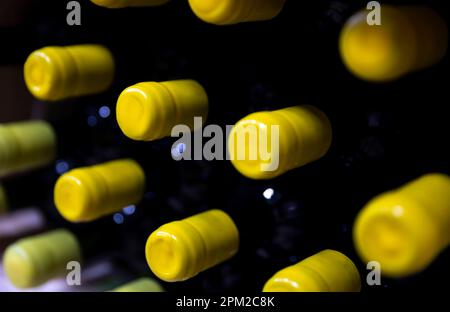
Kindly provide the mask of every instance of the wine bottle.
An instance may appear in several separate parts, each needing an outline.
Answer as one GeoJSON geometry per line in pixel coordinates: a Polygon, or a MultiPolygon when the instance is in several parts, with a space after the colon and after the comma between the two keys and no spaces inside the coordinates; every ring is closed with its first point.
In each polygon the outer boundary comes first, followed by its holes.
{"type": "Polygon", "coordinates": [[[293,169],[311,162],[325,155],[331,144],[332,132],[330,123],[326,115],[316,108],[311,106],[298,106],[270,112],[260,112],[254,113],[240,120],[233,128],[230,134],[228,145],[232,163],[237,170],[245,176],[254,179],[271,179],[293,169]]]}
{"type": "Polygon", "coordinates": [[[29,237],[20,240],[7,247],[3,256],[3,264],[5,273],[12,284],[19,288],[28,288],[37,286],[53,278],[64,274],[68,263],[72,261],[81,262],[81,248],[77,239],[72,233],[66,230],[57,230],[29,237]]]}
{"type": "Polygon", "coordinates": [[[450,177],[444,174],[427,174],[397,189],[381,194],[370,201],[359,213],[355,221],[353,229],[354,241],[355,246],[360,256],[365,262],[378,261],[382,268],[381,273],[389,277],[398,278],[410,276],[424,270],[437,257],[440,252],[450,244],[449,222],[450,218],[450,177]]]}
{"type": "Polygon", "coordinates": [[[87,45],[81,45],[58,47],[54,46],[42,48],[31,53],[24,65],[24,76],[26,84],[30,92],[37,98],[41,100],[52,101],[56,101],[68,98],[98,93],[106,90],[113,82],[115,66],[113,56],[107,48],[99,45],[87,45]]]}
{"type": "Polygon", "coordinates": [[[116,111],[118,124],[126,136],[135,140],[150,141],[170,136],[173,127],[182,124],[186,125],[193,130],[199,130],[194,128],[194,117],[201,117],[203,122],[205,122],[208,114],[208,98],[205,90],[198,82],[191,80],[179,80],[159,83],[153,82],[143,82],[130,87],[124,90],[118,98],[116,111]]]}
{"type": "MultiPolygon", "coordinates": [[[[74,226],[69,224],[67,228],[55,228],[47,227],[46,231],[41,233],[24,237],[17,240],[8,245],[3,255],[3,267],[6,275],[12,284],[18,288],[32,288],[41,285],[54,278],[66,277],[74,267],[71,263],[80,269],[81,284],[95,278],[92,266],[98,266],[105,267],[105,261],[110,262],[106,267],[106,274],[117,273],[117,281],[131,276],[116,269],[112,270],[110,266],[115,266],[119,263],[127,263],[133,260],[130,255],[134,253],[125,253],[129,244],[128,239],[135,240],[138,236],[134,233],[111,228],[98,223],[91,226],[74,226]]],[[[103,275],[104,269],[99,272],[103,275]]],[[[142,246],[138,249],[142,252],[142,246]]]]}
{"type": "Polygon", "coordinates": [[[235,255],[238,249],[239,243],[239,235],[238,230],[232,219],[224,212],[220,210],[209,210],[209,211],[195,215],[180,221],[171,222],[160,227],[149,236],[145,249],[146,258],[149,265],[154,274],[164,281],[171,282],[183,281],[191,278],[199,273],[228,259],[235,255]]]}
{"type": "Polygon", "coordinates": [[[342,60],[349,70],[356,76],[362,79],[374,82],[383,82],[395,80],[409,73],[427,68],[439,62],[446,53],[448,41],[448,29],[442,17],[430,8],[423,6],[400,6],[382,5],[380,14],[382,21],[381,25],[371,25],[368,21],[368,11],[364,10],[357,13],[350,18],[342,30],[339,43],[342,60]]]}
{"type": "Polygon", "coordinates": [[[361,287],[361,282],[359,273],[352,261],[343,254],[334,250],[324,250],[294,265],[281,270],[274,275],[264,286],[264,292],[359,292],[361,287]]]}
{"type": "Polygon", "coordinates": [[[116,212],[127,206],[136,204],[143,198],[145,186],[145,175],[141,165],[130,159],[124,159],[109,162],[89,167],[75,169],[68,172],[61,176],[56,183],[54,191],[54,198],[55,204],[58,210],[65,219],[74,222],[85,222],[94,220],[106,215],[116,212]]]}
{"type": "Polygon", "coordinates": [[[201,19],[206,22],[219,25],[224,25],[235,24],[243,22],[260,21],[269,20],[277,16],[284,6],[285,0],[224,0],[220,2],[209,2],[202,0],[189,0],[189,4],[196,15],[201,19]]]}
{"type": "MultiPolygon", "coordinates": [[[[79,119],[75,118],[70,122],[50,122],[42,120],[33,120],[4,124],[0,125],[0,172],[2,188],[0,199],[0,206],[10,211],[32,206],[41,208],[46,215],[50,217],[53,213],[52,189],[58,176],[74,166],[85,163],[92,153],[91,141],[87,140],[85,133],[90,129],[78,126],[78,131],[73,131],[74,125],[78,123],[79,119]]],[[[97,149],[97,154],[102,155],[97,149]]]]}

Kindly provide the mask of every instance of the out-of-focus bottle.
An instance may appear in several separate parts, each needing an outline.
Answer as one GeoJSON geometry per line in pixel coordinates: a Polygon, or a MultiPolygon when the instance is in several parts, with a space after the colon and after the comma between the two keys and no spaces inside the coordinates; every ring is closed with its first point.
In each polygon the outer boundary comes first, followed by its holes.
{"type": "Polygon", "coordinates": [[[342,29],[339,43],[342,60],[348,69],[356,76],[362,79],[375,82],[381,82],[395,80],[406,74],[432,66],[441,60],[446,53],[448,42],[448,30],[445,21],[432,8],[417,6],[398,6],[382,5],[381,10],[381,25],[369,25],[368,20],[369,11],[365,10],[359,12],[352,16],[342,29]]]}
{"type": "MultiPolygon", "coordinates": [[[[123,270],[118,261],[128,261],[130,256],[117,251],[122,249],[125,243],[121,241],[119,232],[106,231],[104,227],[99,230],[98,225],[91,227],[77,227],[71,226],[71,230],[60,228],[21,238],[12,242],[5,250],[3,257],[3,268],[6,276],[14,287],[25,289],[34,288],[40,286],[44,287],[47,282],[60,279],[65,286],[64,291],[84,290],[93,291],[102,291],[110,289],[119,281],[129,279],[129,274],[123,270]]],[[[132,240],[137,238],[131,233],[132,240]]]]}
{"type": "Polygon", "coordinates": [[[372,200],[361,210],[356,219],[353,230],[355,247],[364,262],[375,261],[380,262],[382,274],[393,278],[408,276],[424,270],[450,242],[450,177],[443,174],[427,174],[395,190],[379,195],[372,200]]]}
{"type": "Polygon", "coordinates": [[[120,210],[125,207],[140,202],[144,194],[145,184],[145,174],[142,168],[136,161],[129,159],[122,159],[92,166],[74,169],[61,176],[56,183],[54,190],[54,201],[57,208],[61,215],[70,222],[85,222],[92,221],[120,210]]]}
{"type": "Polygon", "coordinates": [[[52,126],[48,123],[44,121],[25,121],[23,122],[9,123],[0,125],[0,176],[6,175],[26,170],[33,169],[45,166],[49,164],[54,160],[56,153],[56,134],[52,126]]]}
{"type": "Polygon", "coordinates": [[[53,278],[64,275],[67,271],[67,264],[72,261],[81,262],[81,248],[77,238],[70,232],[66,230],[55,230],[53,231],[24,238],[19,240],[7,247],[3,256],[3,267],[6,275],[13,285],[19,288],[29,288],[37,286],[53,278]]]}

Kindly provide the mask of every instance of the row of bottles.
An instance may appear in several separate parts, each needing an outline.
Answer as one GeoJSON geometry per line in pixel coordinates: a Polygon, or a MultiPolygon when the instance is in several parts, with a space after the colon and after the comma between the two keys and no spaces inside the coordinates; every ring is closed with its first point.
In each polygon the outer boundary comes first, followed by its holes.
{"type": "MultiPolygon", "coordinates": [[[[327,117],[315,107],[309,106],[293,107],[273,112],[267,112],[255,113],[238,122],[232,131],[229,140],[229,146],[231,157],[236,168],[247,177],[258,179],[268,179],[282,174],[287,171],[318,159],[324,155],[330,147],[332,135],[331,125],[327,117]],[[260,166],[265,162],[272,163],[273,159],[262,160],[259,152],[262,142],[258,142],[252,146],[246,146],[247,142],[246,138],[242,138],[248,129],[259,124],[255,134],[259,140],[261,131],[274,125],[280,126],[276,138],[277,142],[269,142],[279,145],[281,163],[274,170],[265,170],[260,166]],[[255,155],[257,157],[252,159],[240,153],[255,155]],[[243,150],[236,147],[244,144],[243,150]]],[[[186,125],[192,130],[199,130],[194,128],[194,117],[201,117],[203,122],[208,117],[208,97],[206,91],[198,82],[191,80],[179,80],[159,83],[155,82],[140,83],[130,87],[121,93],[118,99],[116,112],[118,124],[125,135],[132,139],[142,141],[152,141],[169,136],[173,127],[180,124],[186,125]]],[[[37,73],[33,73],[42,69],[35,62],[46,62],[52,58],[47,56],[38,61],[34,60],[36,54],[41,55],[43,50],[50,50],[55,49],[54,54],[58,54],[58,48],[52,47],[43,49],[33,53],[28,59],[25,65],[25,76],[29,88],[32,93],[41,88],[30,82],[39,82],[26,77],[52,75],[52,70],[37,73]]],[[[68,72],[66,77],[77,77],[81,81],[89,81],[90,88],[95,87],[95,81],[104,81],[92,75],[94,63],[98,63],[98,60],[86,65],[85,72],[79,65],[77,74],[68,72]]],[[[81,64],[85,54],[90,56],[105,51],[99,46],[75,46],[61,49],[73,49],[72,58],[81,64]]],[[[75,83],[67,84],[79,92],[84,89],[75,83]]],[[[59,95],[71,96],[71,92],[67,90],[59,95]]],[[[265,135],[272,138],[270,129],[265,135]]],[[[104,66],[99,66],[101,76],[104,66]]],[[[49,77],[44,80],[53,81],[49,77]]],[[[48,96],[48,100],[55,99],[48,96]]],[[[85,90],[88,95],[90,90],[85,90]]]]}
{"type": "MultiPolygon", "coordinates": [[[[285,0],[228,0],[216,1],[194,0],[189,0],[189,4],[194,12],[198,17],[206,22],[218,25],[224,25],[235,24],[244,22],[270,20],[278,15],[283,8],[285,0]]],[[[94,3],[100,6],[111,8],[137,7],[150,6],[157,6],[168,3],[171,0],[90,0],[94,3]]]]}
{"type": "MultiPolygon", "coordinates": [[[[450,195],[450,177],[440,174],[431,174],[422,177],[398,189],[381,195],[373,199],[361,211],[355,222],[354,229],[354,241],[358,252],[364,261],[379,261],[383,275],[394,277],[408,276],[424,270],[449,244],[450,195]]],[[[182,220],[168,223],[155,230],[149,237],[145,249],[145,254],[149,267],[157,277],[167,282],[184,281],[234,256],[239,250],[239,230],[228,214],[220,210],[210,210],[182,220]]],[[[81,261],[84,252],[77,238],[68,230],[56,230],[20,240],[12,244],[6,249],[3,259],[4,269],[11,282],[18,287],[33,287],[64,273],[67,263],[71,261],[81,261]]],[[[267,291],[359,291],[360,287],[359,274],[351,260],[336,251],[325,251],[279,272],[263,287],[267,291]]]]}
{"type": "MultiPolygon", "coordinates": [[[[347,68],[358,77],[370,81],[380,82],[395,80],[408,73],[429,67],[439,62],[445,55],[448,44],[448,32],[446,24],[440,16],[431,9],[424,7],[406,7],[382,6],[380,13],[384,21],[383,25],[369,25],[367,21],[367,11],[362,11],[351,17],[342,29],[339,41],[340,52],[343,61],[347,68]]],[[[25,65],[25,81],[32,94],[41,100],[55,101],[78,96],[99,93],[109,88],[113,82],[115,69],[114,56],[104,47],[97,45],[81,45],[64,47],[48,47],[38,50],[31,54],[25,65]]]]}
{"type": "MultiPolygon", "coordinates": [[[[422,270],[449,244],[448,225],[444,222],[450,218],[449,179],[446,175],[429,175],[373,200],[360,213],[354,226],[354,240],[358,252],[364,261],[380,261],[383,274],[395,277],[409,276],[422,270]],[[419,227],[426,235],[416,232],[419,227]]],[[[244,176],[258,180],[273,179],[299,167],[319,159],[327,153],[332,142],[332,125],[325,113],[313,106],[295,106],[273,111],[260,111],[243,118],[234,127],[228,142],[233,166],[244,176]],[[273,125],[279,125],[280,164],[276,171],[260,170],[273,159],[240,160],[238,148],[240,131],[245,133],[247,125],[256,125],[259,131],[267,131],[273,125]]],[[[148,266],[157,277],[167,282],[184,281],[238,254],[240,242],[239,228],[228,214],[220,210],[210,210],[185,219],[165,224],[151,234],[144,249],[148,266]]],[[[120,211],[123,207],[144,201],[147,178],[153,173],[138,160],[112,157],[116,160],[76,168],[61,175],[54,185],[54,203],[60,214],[69,222],[91,222],[120,211]]],[[[193,116],[202,116],[204,121],[208,115],[209,105],[208,90],[193,79],[161,82],[144,82],[129,87],[118,97],[116,112],[117,123],[126,137],[139,141],[154,141],[170,135],[170,128],[184,122],[194,131],[193,116]]],[[[97,44],[60,47],[47,47],[34,52],[25,63],[25,80],[30,91],[36,98],[47,101],[55,101],[103,92],[111,86],[115,70],[114,56],[104,47],[97,44]]],[[[76,236],[67,230],[58,230],[18,241],[10,246],[4,256],[5,270],[13,283],[20,287],[31,287],[63,273],[68,260],[81,261],[84,251],[76,236]],[[58,252],[47,245],[51,241],[58,247],[58,252]]],[[[264,287],[264,291],[306,291],[360,291],[360,275],[351,260],[338,251],[325,250],[275,274],[264,287]]],[[[48,165],[58,153],[59,130],[49,123],[41,121],[1,125],[0,134],[0,175],[6,175],[48,165]]],[[[209,15],[203,1],[190,1],[192,7],[205,14],[201,18],[219,25],[272,18],[280,11],[284,1],[265,1],[264,11],[250,14],[256,2],[250,1],[229,1],[225,11],[209,15]]],[[[417,63],[408,60],[408,66],[394,65],[395,69],[402,68],[401,72],[362,77],[369,80],[392,80],[408,72],[434,64],[442,57],[443,46],[430,43],[430,51],[416,50],[417,63]]],[[[106,6],[158,5],[168,1],[121,1],[120,5],[107,1],[94,1],[106,6]]],[[[140,280],[132,285],[125,285],[122,290],[162,289],[150,280],[140,280]]],[[[354,38],[344,30],[341,38],[342,56],[345,61],[345,46],[358,50],[354,38]]],[[[258,150],[262,142],[250,147],[245,140],[244,157],[258,150]]],[[[9,205],[0,187],[0,210],[9,205]]],[[[439,25],[431,32],[443,34],[439,17],[433,16],[439,25]]],[[[352,55],[346,65],[357,74],[358,68],[349,63],[357,58],[352,55]]],[[[424,34],[430,41],[442,43],[443,36],[434,37],[424,34]]],[[[366,33],[353,36],[368,38],[372,29],[364,29],[366,33]]],[[[370,74],[364,66],[362,72],[370,74]]]]}
{"type": "MultiPolygon", "coordinates": [[[[330,147],[332,139],[332,131],[330,121],[324,113],[312,106],[296,106],[275,111],[254,113],[239,121],[233,128],[228,139],[228,144],[232,163],[244,176],[255,179],[271,179],[295,168],[302,166],[318,159],[325,155],[330,147]],[[270,146],[277,146],[278,154],[273,151],[265,159],[260,147],[265,144],[264,151],[270,146]],[[276,135],[273,135],[273,125],[278,127],[276,135]],[[276,167],[270,170],[270,165],[276,161],[276,167]]],[[[173,81],[161,83],[162,93],[152,92],[159,83],[143,83],[138,87],[130,87],[119,97],[117,115],[119,126],[128,137],[145,141],[159,139],[169,135],[170,129],[179,123],[186,122],[193,128],[194,117],[199,113],[206,117],[208,107],[207,96],[202,87],[195,81],[173,81]],[[164,93],[172,88],[172,93],[164,93]],[[157,101],[152,101],[151,97],[156,97],[157,101]]],[[[55,135],[50,125],[42,121],[34,121],[3,125],[4,132],[0,139],[9,140],[9,146],[3,149],[1,155],[4,160],[0,169],[5,172],[26,169],[45,165],[54,159],[56,147],[55,135]],[[31,130],[34,136],[28,135],[31,130]]]]}
{"type": "MultiPolygon", "coordinates": [[[[369,10],[362,10],[351,17],[343,27],[339,40],[339,46],[342,60],[351,73],[364,80],[375,82],[383,82],[395,80],[408,73],[429,67],[439,62],[445,55],[448,43],[448,31],[444,19],[430,8],[421,6],[402,6],[382,5],[378,14],[383,23],[374,25],[369,23],[369,10]]],[[[269,0],[261,1],[247,0],[243,1],[231,0],[221,1],[189,0],[191,7],[198,17],[207,22],[219,25],[225,25],[253,21],[268,20],[277,16],[283,7],[285,0],[269,0]]],[[[96,1],[96,4],[108,7],[115,7],[159,5],[169,1],[96,1]]]]}
{"type": "MultiPolygon", "coordinates": [[[[39,286],[53,278],[66,275],[67,271],[67,265],[74,262],[83,263],[84,251],[79,239],[69,230],[59,229],[18,240],[7,248],[3,256],[3,268],[7,276],[12,284],[19,288],[27,288],[39,286]]],[[[111,291],[130,292],[160,292],[164,290],[157,281],[149,278],[141,278],[137,280],[126,284],[111,291]]]]}

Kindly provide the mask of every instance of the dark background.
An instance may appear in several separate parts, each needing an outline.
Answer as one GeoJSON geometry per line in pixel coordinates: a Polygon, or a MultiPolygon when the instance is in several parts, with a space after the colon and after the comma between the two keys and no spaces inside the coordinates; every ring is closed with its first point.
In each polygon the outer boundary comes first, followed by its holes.
{"type": "MultiPolygon", "coordinates": [[[[339,250],[351,258],[360,269],[364,291],[427,290],[438,288],[450,277],[449,250],[443,252],[425,272],[409,278],[398,280],[382,279],[383,286],[369,288],[364,281],[367,270],[354,251],[351,234],[354,217],[369,199],[380,193],[401,185],[425,173],[436,172],[450,173],[448,142],[449,125],[446,106],[449,101],[449,62],[447,57],[438,65],[387,84],[371,84],[359,80],[348,73],[340,60],[337,47],[339,30],[349,16],[366,5],[368,1],[308,1],[288,0],[281,14],[272,21],[240,24],[232,26],[215,26],[204,23],[193,14],[186,1],[174,0],[162,7],[112,10],[95,6],[88,1],[80,1],[82,9],[82,26],[67,26],[66,21],[66,1],[20,1],[26,4],[19,18],[0,26],[0,35],[3,43],[0,52],[1,91],[5,98],[0,105],[0,122],[32,117],[49,119],[58,128],[60,152],[57,163],[67,163],[69,168],[127,156],[138,159],[145,168],[149,184],[145,200],[134,215],[126,216],[124,224],[115,224],[110,217],[87,225],[70,225],[61,220],[51,202],[53,182],[57,177],[54,166],[33,174],[43,181],[39,193],[48,195],[42,204],[53,226],[68,226],[83,239],[88,257],[112,257],[129,278],[151,275],[144,258],[144,243],[149,234],[161,224],[213,208],[220,208],[230,213],[240,229],[241,247],[236,257],[183,283],[163,284],[166,289],[179,292],[260,291],[267,279],[280,269],[327,248],[339,250]],[[251,181],[239,175],[229,162],[172,161],[170,154],[173,138],[147,143],[131,142],[122,135],[115,122],[114,108],[118,95],[128,86],[141,81],[160,81],[185,78],[196,79],[205,87],[210,98],[210,116],[207,123],[231,125],[251,112],[305,104],[316,105],[328,115],[333,125],[334,137],[330,152],[322,159],[269,181],[251,181]],[[116,59],[118,70],[113,88],[104,94],[55,103],[43,103],[31,99],[24,87],[21,76],[22,65],[30,52],[46,45],[67,45],[79,43],[100,43],[110,48],[116,59]],[[98,117],[98,109],[106,104],[112,111],[111,118],[98,117]],[[263,191],[272,187],[276,192],[270,200],[263,198],[263,191]]],[[[443,1],[385,1],[381,3],[418,3],[431,5],[448,20],[448,11],[443,1]]],[[[29,188],[30,200],[35,195],[25,175],[18,180],[29,188]]]]}

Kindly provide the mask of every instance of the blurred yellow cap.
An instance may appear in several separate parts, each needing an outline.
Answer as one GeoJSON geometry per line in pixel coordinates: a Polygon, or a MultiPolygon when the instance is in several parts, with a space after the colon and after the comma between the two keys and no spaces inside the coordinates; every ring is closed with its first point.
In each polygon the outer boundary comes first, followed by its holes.
{"type": "Polygon", "coordinates": [[[342,29],[339,43],[342,60],[349,70],[356,76],[362,79],[375,82],[381,82],[395,80],[407,73],[430,66],[442,59],[447,48],[448,33],[446,25],[442,18],[429,8],[416,6],[396,6],[382,5],[381,10],[381,25],[369,25],[367,19],[369,11],[365,10],[359,12],[352,16],[342,29]]]}
{"type": "Polygon", "coordinates": [[[450,177],[442,174],[429,174],[407,184],[399,189],[382,194],[374,198],[361,210],[356,219],[353,231],[355,246],[363,261],[378,261],[381,266],[381,271],[383,275],[397,278],[412,275],[425,269],[431,262],[444,248],[450,244],[450,177]]]}
{"type": "Polygon", "coordinates": [[[44,121],[27,121],[4,124],[0,124],[0,176],[25,170],[33,169],[47,165],[55,158],[56,150],[56,136],[51,125],[44,121]]]}
{"type": "Polygon", "coordinates": [[[69,221],[74,222],[88,222],[113,213],[129,205],[138,203],[142,199],[145,187],[145,174],[139,164],[133,160],[129,159],[123,159],[109,162],[89,167],[80,168],[72,170],[61,176],[56,183],[54,191],[54,199],[56,207],[63,217],[69,221]]]}
{"type": "Polygon", "coordinates": [[[71,232],[61,229],[22,239],[14,243],[7,248],[3,256],[3,266],[6,275],[13,285],[19,288],[28,288],[37,286],[53,278],[63,275],[66,271],[67,263],[74,261],[81,262],[81,250],[77,239],[71,232]]]}

